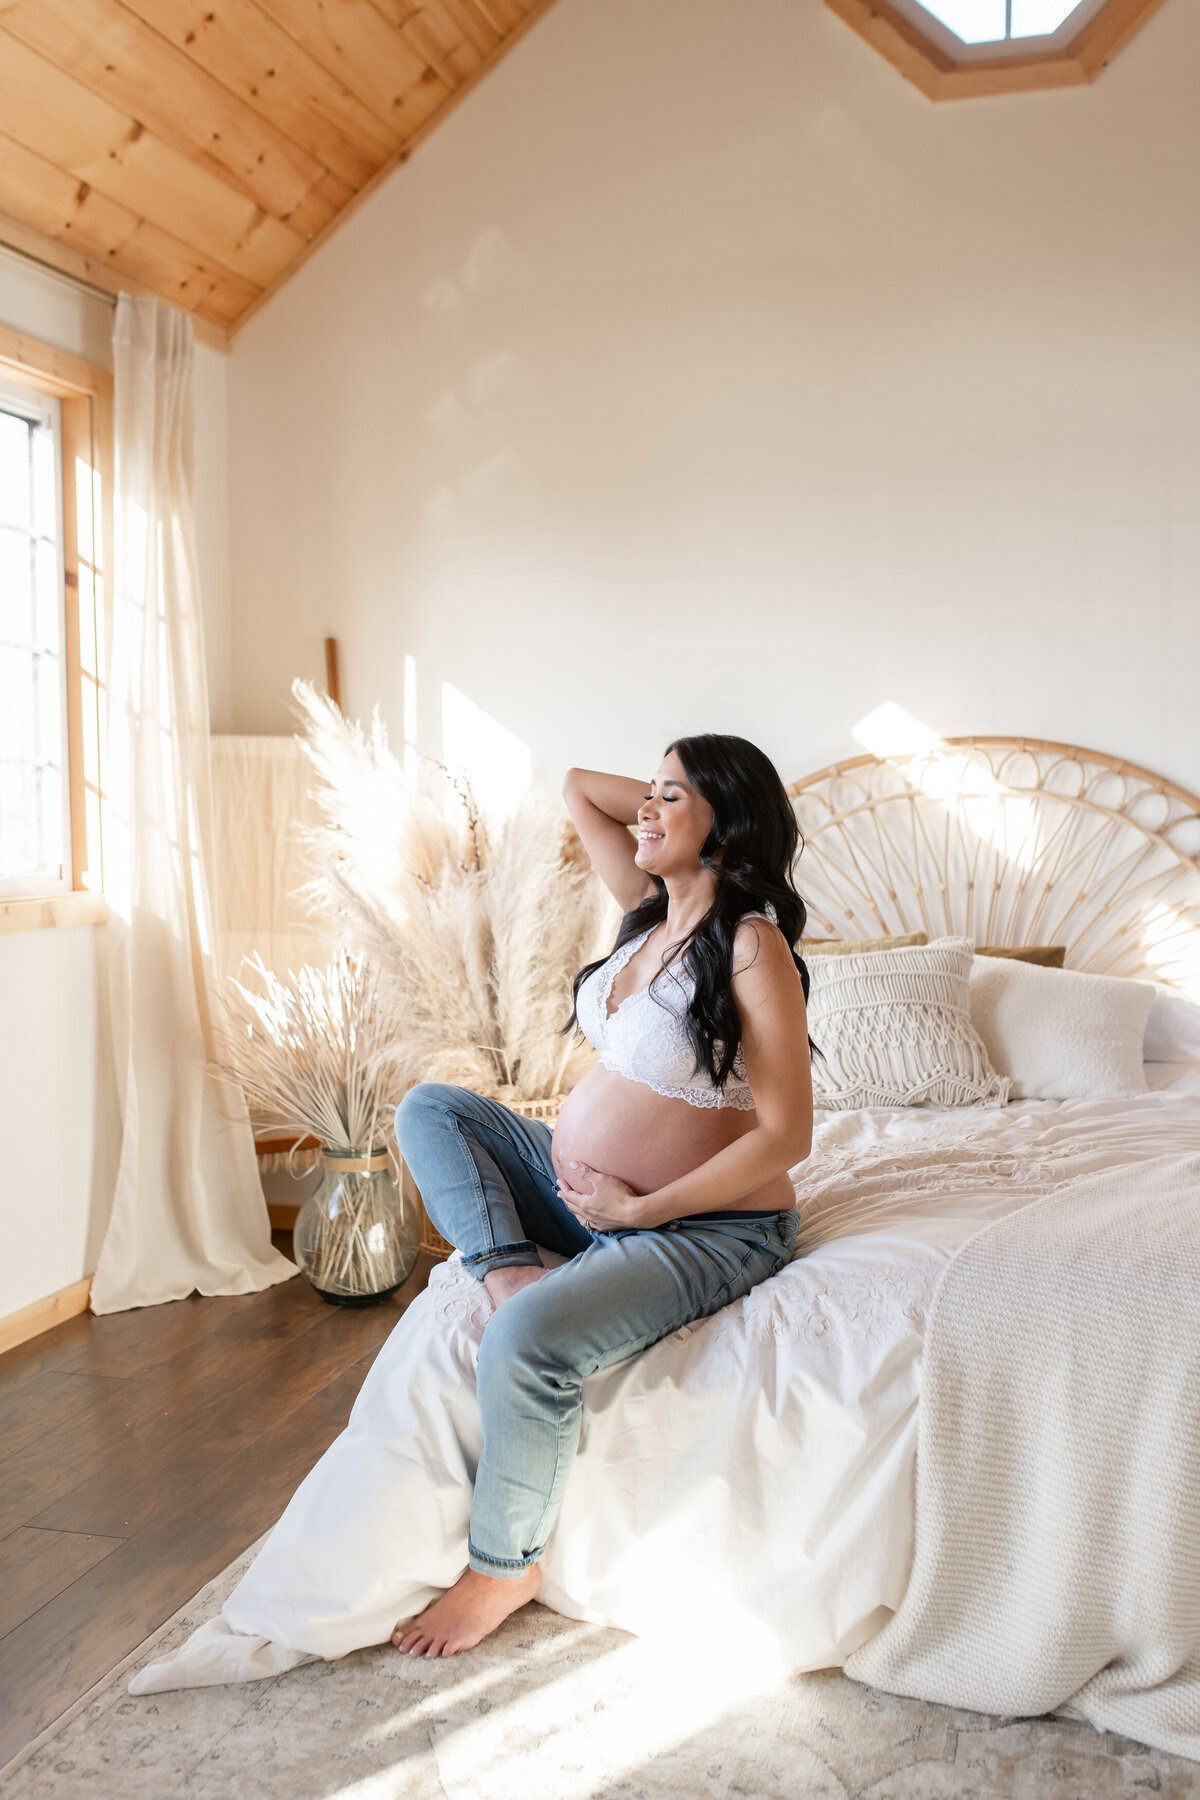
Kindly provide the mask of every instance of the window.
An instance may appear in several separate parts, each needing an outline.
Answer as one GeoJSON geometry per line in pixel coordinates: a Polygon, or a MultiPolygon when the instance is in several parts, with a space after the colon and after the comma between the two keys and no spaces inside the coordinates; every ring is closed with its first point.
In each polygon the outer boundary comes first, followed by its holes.
{"type": "Polygon", "coordinates": [[[981,47],[990,55],[1064,47],[1099,10],[1104,0],[896,0],[897,9],[953,55],[961,56],[966,48],[981,47]]]}
{"type": "Polygon", "coordinates": [[[101,844],[103,793],[101,760],[106,704],[106,647],[103,545],[111,542],[112,378],[108,372],[0,327],[0,930],[92,921],[103,918],[101,844]]]}
{"type": "Polygon", "coordinates": [[[1165,0],[825,0],[826,4],[929,99],[971,98],[1085,85],[1095,80],[1165,0]]]}
{"type": "Polygon", "coordinates": [[[64,575],[62,554],[61,405],[58,398],[0,384],[0,894],[64,892],[72,886],[65,660],[64,575]]]}

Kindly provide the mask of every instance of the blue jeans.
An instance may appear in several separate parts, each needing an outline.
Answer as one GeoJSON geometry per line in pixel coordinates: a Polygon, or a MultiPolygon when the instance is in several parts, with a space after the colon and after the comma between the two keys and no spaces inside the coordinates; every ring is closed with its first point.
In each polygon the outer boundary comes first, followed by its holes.
{"type": "Polygon", "coordinates": [[[464,1266],[481,1279],[492,1268],[538,1264],[537,1244],[570,1259],[507,1300],[486,1325],[478,1358],[477,1387],[484,1439],[471,1501],[469,1567],[492,1576],[517,1577],[542,1555],[580,1437],[582,1379],[739,1298],[790,1261],[800,1227],[797,1211],[762,1213],[715,1212],[678,1219],[660,1227],[602,1232],[584,1228],[559,1197],[551,1155],[552,1129],[460,1086],[429,1082],[410,1088],[396,1112],[397,1143],[434,1225],[460,1252],[464,1266]]]}

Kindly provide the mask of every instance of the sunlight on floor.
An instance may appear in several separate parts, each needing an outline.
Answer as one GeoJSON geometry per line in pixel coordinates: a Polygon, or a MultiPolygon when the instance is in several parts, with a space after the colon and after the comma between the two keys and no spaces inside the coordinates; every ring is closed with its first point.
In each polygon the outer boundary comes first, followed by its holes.
{"type": "MultiPolygon", "coordinates": [[[[693,1617],[681,1616],[669,1642],[628,1635],[557,1617],[535,1608],[528,1620],[514,1619],[483,1653],[488,1663],[474,1670],[466,1659],[416,1664],[402,1672],[412,1696],[369,1734],[369,1743],[381,1752],[428,1734],[443,1792],[498,1800],[527,1800],[535,1768],[540,1793],[561,1800],[592,1800],[659,1759],[674,1755],[736,1714],[740,1730],[748,1706],[784,1693],[790,1679],[773,1634],[731,1597],[709,1590],[697,1595],[693,1617]]],[[[338,1800],[380,1800],[407,1791],[405,1771],[413,1765],[400,1762],[337,1790],[338,1800]]]]}
{"type": "Polygon", "coordinates": [[[759,1660],[751,1656],[747,1668],[738,1669],[732,1659],[712,1657],[716,1632],[688,1649],[663,1650],[635,1639],[597,1661],[547,1681],[439,1736],[437,1747],[438,1770],[449,1791],[466,1793],[522,1791],[524,1757],[534,1752],[544,1780],[551,1769],[554,1800],[591,1800],[663,1755],[716,1726],[749,1698],[767,1693],[783,1678],[776,1663],[768,1679],[759,1660]],[[506,1758],[511,1780],[496,1779],[506,1758]]]}

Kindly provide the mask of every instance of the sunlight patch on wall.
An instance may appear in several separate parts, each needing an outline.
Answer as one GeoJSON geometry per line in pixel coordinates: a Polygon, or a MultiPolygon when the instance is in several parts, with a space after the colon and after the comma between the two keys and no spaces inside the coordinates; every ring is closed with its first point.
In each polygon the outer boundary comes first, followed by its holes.
{"type": "Polygon", "coordinates": [[[1010,793],[976,756],[950,748],[939,734],[894,701],[882,702],[851,729],[855,739],[878,758],[914,758],[914,765],[906,773],[919,790],[939,802],[960,820],[974,837],[994,848],[1006,862],[1030,871],[1038,860],[1039,844],[1036,808],[1030,799],[1010,793]]]}
{"type": "Polygon", "coordinates": [[[508,819],[532,782],[532,754],[528,745],[449,682],[442,682],[442,757],[448,767],[465,772],[482,812],[499,824],[508,819]]]}
{"type": "Polygon", "coordinates": [[[1148,912],[1144,921],[1141,942],[1147,958],[1162,980],[1178,987],[1192,1000],[1200,1002],[1200,937],[1195,919],[1186,917],[1169,904],[1157,903],[1148,912]]]}
{"type": "Polygon", "coordinates": [[[885,700],[852,727],[852,736],[865,749],[880,758],[915,754],[941,747],[943,740],[932,728],[918,720],[897,702],[885,700]]]}
{"type": "Polygon", "coordinates": [[[417,672],[415,658],[406,654],[404,658],[403,701],[403,762],[406,785],[414,789],[418,784],[419,757],[417,732],[418,718],[417,672]]]}

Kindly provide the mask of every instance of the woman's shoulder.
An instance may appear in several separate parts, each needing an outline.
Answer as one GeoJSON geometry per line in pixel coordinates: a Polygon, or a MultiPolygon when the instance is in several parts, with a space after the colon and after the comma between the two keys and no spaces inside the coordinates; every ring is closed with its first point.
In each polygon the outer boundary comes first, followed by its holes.
{"type": "Polygon", "coordinates": [[[746,969],[765,957],[768,964],[780,963],[783,958],[794,969],[791,950],[779,926],[764,912],[754,911],[741,915],[734,933],[734,976],[744,973],[746,969]]]}

